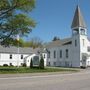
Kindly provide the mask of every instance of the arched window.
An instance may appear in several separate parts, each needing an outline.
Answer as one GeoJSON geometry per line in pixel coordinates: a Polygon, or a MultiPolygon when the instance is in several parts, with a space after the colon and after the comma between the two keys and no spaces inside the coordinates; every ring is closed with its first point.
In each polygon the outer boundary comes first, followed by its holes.
{"type": "Polygon", "coordinates": [[[81,35],[85,35],[85,29],[81,29],[81,35]]]}

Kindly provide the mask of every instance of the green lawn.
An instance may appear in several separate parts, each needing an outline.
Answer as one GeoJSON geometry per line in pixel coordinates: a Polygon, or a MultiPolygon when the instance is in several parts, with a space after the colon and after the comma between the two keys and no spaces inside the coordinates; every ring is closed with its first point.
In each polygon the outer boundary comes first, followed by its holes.
{"type": "Polygon", "coordinates": [[[79,70],[78,69],[68,68],[57,68],[51,67],[53,68],[47,67],[45,69],[41,69],[35,68],[31,69],[26,67],[18,67],[20,68],[14,67],[0,67],[0,74],[9,74],[22,73],[37,73],[50,72],[78,72],[79,70]]]}

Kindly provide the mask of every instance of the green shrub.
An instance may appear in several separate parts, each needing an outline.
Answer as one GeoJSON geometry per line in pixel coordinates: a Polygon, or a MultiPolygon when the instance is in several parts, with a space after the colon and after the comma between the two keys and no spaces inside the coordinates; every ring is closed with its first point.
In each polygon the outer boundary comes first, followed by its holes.
{"type": "Polygon", "coordinates": [[[25,67],[26,67],[26,63],[23,63],[22,66],[25,67]]]}
{"type": "Polygon", "coordinates": [[[33,68],[33,62],[31,57],[30,68],[33,68]]]}
{"type": "Polygon", "coordinates": [[[44,69],[44,60],[42,56],[41,55],[40,64],[39,62],[39,67],[40,69],[44,69]]]}
{"type": "Polygon", "coordinates": [[[11,62],[9,66],[13,67],[12,63],[11,62]]]}
{"type": "Polygon", "coordinates": [[[7,64],[3,64],[3,66],[7,67],[9,65],[7,64]]]}

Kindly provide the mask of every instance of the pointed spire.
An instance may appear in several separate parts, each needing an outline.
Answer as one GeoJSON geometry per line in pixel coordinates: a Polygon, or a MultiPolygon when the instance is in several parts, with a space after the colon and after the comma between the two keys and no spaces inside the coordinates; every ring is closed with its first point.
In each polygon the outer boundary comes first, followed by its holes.
{"type": "Polygon", "coordinates": [[[83,18],[81,11],[79,6],[77,4],[77,6],[73,20],[71,27],[72,28],[81,27],[86,28],[86,25],[83,18]]]}

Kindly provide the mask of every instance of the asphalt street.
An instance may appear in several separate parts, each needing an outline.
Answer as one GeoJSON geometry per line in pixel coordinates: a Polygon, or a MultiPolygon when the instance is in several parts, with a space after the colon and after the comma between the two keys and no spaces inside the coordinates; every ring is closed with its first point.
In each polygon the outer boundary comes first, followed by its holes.
{"type": "Polygon", "coordinates": [[[80,72],[76,73],[72,73],[62,74],[58,73],[54,74],[56,73],[49,75],[50,74],[41,75],[43,74],[39,75],[41,74],[37,75],[25,75],[19,76],[15,75],[12,77],[9,76],[9,78],[6,74],[6,76],[0,75],[0,90],[90,90],[90,70],[88,69],[89,70],[84,70],[80,72]]]}

